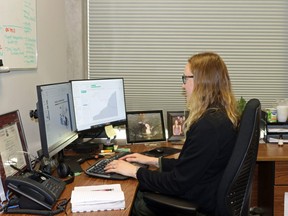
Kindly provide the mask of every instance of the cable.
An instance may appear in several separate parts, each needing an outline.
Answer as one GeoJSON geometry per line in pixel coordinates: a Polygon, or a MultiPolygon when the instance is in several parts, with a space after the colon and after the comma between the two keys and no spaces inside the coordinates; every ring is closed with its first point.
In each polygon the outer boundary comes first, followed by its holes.
{"type": "Polygon", "coordinates": [[[67,204],[69,203],[70,199],[70,197],[67,201],[67,199],[62,200],[57,206],[55,210],[47,210],[29,209],[23,209],[19,208],[18,201],[19,201],[17,197],[14,197],[14,201],[12,198],[5,207],[1,208],[3,209],[5,213],[18,214],[22,214],[41,215],[48,215],[50,216],[58,214],[65,211],[65,215],[66,213],[67,204]]]}

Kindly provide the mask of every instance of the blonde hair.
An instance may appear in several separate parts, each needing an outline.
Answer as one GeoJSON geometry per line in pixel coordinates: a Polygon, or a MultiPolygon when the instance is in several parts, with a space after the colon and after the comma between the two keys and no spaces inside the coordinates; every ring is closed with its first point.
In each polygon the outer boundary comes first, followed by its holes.
{"type": "Polygon", "coordinates": [[[204,113],[207,109],[212,108],[222,108],[226,113],[228,117],[231,121],[235,128],[236,128],[238,124],[239,116],[237,109],[237,105],[236,100],[232,91],[231,84],[227,68],[224,62],[219,55],[209,52],[197,54],[188,59],[191,71],[194,77],[194,85],[193,92],[188,99],[187,103],[187,107],[189,111],[189,115],[185,122],[185,127],[186,131],[189,130],[190,126],[198,120],[204,113]]]}

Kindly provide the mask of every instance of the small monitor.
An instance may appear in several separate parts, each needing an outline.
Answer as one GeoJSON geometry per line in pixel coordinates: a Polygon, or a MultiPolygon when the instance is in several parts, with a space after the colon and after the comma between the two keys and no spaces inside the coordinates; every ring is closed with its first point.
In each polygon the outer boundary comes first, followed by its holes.
{"type": "MultiPolygon", "coordinates": [[[[2,184],[4,184],[5,179],[9,176],[21,174],[26,171],[31,171],[31,166],[30,161],[27,149],[27,145],[23,127],[22,124],[19,111],[17,110],[4,114],[0,115],[0,173],[2,184]]],[[[0,187],[1,197],[2,199],[2,192],[0,187]]]]}
{"type": "Polygon", "coordinates": [[[58,153],[78,138],[78,134],[76,130],[75,123],[74,112],[72,100],[72,95],[71,86],[70,82],[66,82],[62,83],[58,83],[43,85],[39,85],[36,87],[38,100],[37,107],[37,113],[39,121],[39,126],[42,150],[41,154],[48,158],[53,156],[58,153]]]}
{"type": "Polygon", "coordinates": [[[166,140],[164,124],[163,117],[163,111],[161,110],[153,110],[151,111],[135,111],[127,112],[127,122],[126,131],[127,139],[127,143],[151,142],[160,141],[164,141],[166,140]]]}
{"type": "Polygon", "coordinates": [[[126,107],[125,103],[124,82],[123,78],[112,78],[108,79],[99,79],[73,80],[71,81],[76,124],[77,131],[81,131],[93,129],[106,126],[107,125],[120,125],[126,123],[126,107]]]}

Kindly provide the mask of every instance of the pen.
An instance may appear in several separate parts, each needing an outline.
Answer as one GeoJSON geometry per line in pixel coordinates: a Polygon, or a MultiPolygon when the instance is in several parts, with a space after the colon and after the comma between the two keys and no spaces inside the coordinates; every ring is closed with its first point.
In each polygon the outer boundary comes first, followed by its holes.
{"type": "Polygon", "coordinates": [[[94,191],[113,191],[115,189],[94,189],[96,190],[91,190],[94,191]]]}

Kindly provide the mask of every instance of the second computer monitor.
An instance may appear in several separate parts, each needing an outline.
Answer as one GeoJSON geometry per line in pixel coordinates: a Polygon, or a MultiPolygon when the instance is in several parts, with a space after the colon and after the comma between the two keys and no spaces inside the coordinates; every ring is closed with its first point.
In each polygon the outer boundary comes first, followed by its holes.
{"type": "Polygon", "coordinates": [[[72,96],[71,85],[68,81],[63,83],[57,83],[42,85],[37,86],[38,105],[37,108],[39,123],[40,134],[42,150],[39,154],[43,155],[48,158],[53,156],[57,153],[61,151],[70,144],[78,138],[78,134],[75,127],[74,110],[72,100],[72,96]]]}
{"type": "Polygon", "coordinates": [[[125,101],[124,82],[123,78],[113,78],[109,79],[100,79],[72,80],[71,82],[75,115],[76,127],[78,131],[88,130],[101,127],[112,124],[113,125],[118,125],[125,124],[126,120],[126,108],[125,101]]]}

